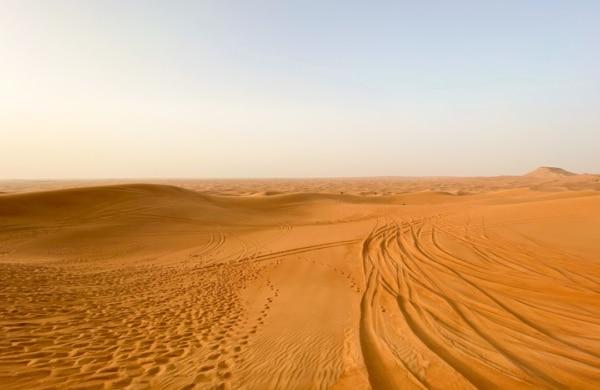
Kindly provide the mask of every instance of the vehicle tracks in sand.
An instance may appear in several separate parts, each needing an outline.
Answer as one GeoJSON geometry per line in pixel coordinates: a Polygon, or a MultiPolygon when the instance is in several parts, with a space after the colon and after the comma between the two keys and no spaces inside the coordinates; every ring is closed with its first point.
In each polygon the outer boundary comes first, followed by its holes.
{"type": "MultiPolygon", "coordinates": [[[[444,248],[436,235],[449,228],[438,217],[412,219],[398,222],[391,218],[380,219],[362,244],[362,259],[366,287],[361,302],[360,336],[364,358],[373,388],[389,389],[411,387],[437,388],[452,387],[504,387],[559,388],[578,381],[596,382],[600,375],[600,361],[597,354],[585,345],[592,333],[575,340],[558,334],[560,329],[552,330],[543,323],[543,316],[513,302],[520,300],[527,301],[526,295],[540,298],[540,294],[517,294],[524,286],[516,286],[514,291],[506,286],[524,278],[540,279],[540,283],[561,283],[567,291],[590,295],[590,290],[569,289],[570,278],[556,278],[547,266],[529,263],[517,269],[512,259],[496,251],[486,231],[478,239],[487,241],[485,251],[465,231],[448,233],[443,240],[455,240],[451,248],[444,248]],[[519,272],[511,282],[493,279],[498,275],[510,275],[519,272]],[[553,367],[549,367],[539,360],[540,355],[551,356],[553,367]],[[470,252],[451,253],[457,248],[457,242],[469,248],[470,252]]],[[[597,318],[588,311],[565,306],[566,312],[588,320],[593,325],[597,318]]],[[[529,255],[525,251],[516,254],[521,257],[529,255]]],[[[546,299],[546,305],[556,304],[546,299]]]]}

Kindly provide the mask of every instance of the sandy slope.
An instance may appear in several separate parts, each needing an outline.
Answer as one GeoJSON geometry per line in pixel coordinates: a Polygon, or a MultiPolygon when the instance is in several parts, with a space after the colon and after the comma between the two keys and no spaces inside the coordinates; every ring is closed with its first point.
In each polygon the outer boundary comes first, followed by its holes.
{"type": "Polygon", "coordinates": [[[346,187],[320,182],[331,193],[258,194],[278,188],[276,184],[256,185],[248,192],[248,182],[239,183],[238,192],[248,196],[223,196],[162,185],[116,185],[0,196],[0,387],[4,389],[43,388],[226,388],[240,389],[557,388],[600,388],[600,191],[582,190],[541,191],[510,185],[499,191],[496,185],[466,180],[457,187],[479,186],[478,194],[456,195],[445,192],[409,192],[385,195],[385,183],[377,189],[378,197],[359,196],[367,184],[346,187]]]}

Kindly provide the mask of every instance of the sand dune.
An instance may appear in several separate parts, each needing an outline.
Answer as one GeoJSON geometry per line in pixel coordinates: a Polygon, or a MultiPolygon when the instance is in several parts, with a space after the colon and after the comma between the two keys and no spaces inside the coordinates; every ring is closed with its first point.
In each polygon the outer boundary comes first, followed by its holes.
{"type": "Polygon", "coordinates": [[[600,194],[595,175],[566,175],[542,169],[542,175],[497,178],[375,179],[252,181],[171,181],[160,184],[116,184],[60,189],[56,183],[5,186],[0,197],[0,386],[4,389],[57,388],[293,389],[506,388],[600,388],[600,194]]]}
{"type": "Polygon", "coordinates": [[[577,174],[558,167],[540,167],[526,174],[527,177],[542,178],[558,178],[563,177],[574,176],[577,174]]]}

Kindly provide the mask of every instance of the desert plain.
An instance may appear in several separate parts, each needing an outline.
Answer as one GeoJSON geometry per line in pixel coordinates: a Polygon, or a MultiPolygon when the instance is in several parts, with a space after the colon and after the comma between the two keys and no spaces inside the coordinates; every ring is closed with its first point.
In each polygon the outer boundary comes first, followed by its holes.
{"type": "Polygon", "coordinates": [[[600,387],[600,176],[545,167],[526,175],[479,178],[382,178],[210,180],[0,181],[0,388],[5,389],[440,389],[543,389],[600,387]]]}

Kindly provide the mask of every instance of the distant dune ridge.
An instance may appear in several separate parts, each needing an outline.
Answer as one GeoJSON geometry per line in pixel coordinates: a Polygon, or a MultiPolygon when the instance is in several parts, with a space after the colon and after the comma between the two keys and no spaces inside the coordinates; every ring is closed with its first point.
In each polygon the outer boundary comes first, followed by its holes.
{"type": "Polygon", "coordinates": [[[571,172],[564,169],[556,167],[540,167],[526,174],[525,176],[535,178],[556,178],[574,176],[578,174],[571,172]]]}
{"type": "Polygon", "coordinates": [[[160,183],[24,182],[0,185],[0,214],[0,385],[1,389],[74,388],[251,389],[477,389],[600,388],[600,188],[595,175],[576,175],[558,168],[542,167],[526,175],[489,178],[397,178],[202,180],[164,180],[160,183]]]}
{"type": "MultiPolygon", "coordinates": [[[[540,167],[524,175],[516,176],[464,177],[404,177],[396,176],[374,177],[318,178],[244,179],[160,179],[144,180],[145,183],[154,184],[173,185],[205,194],[238,196],[242,195],[269,196],[293,193],[314,193],[341,194],[363,196],[391,196],[422,191],[433,191],[457,194],[469,194],[520,188],[555,191],[560,190],[600,190],[600,174],[576,174],[557,167],[540,167]]],[[[44,191],[57,189],[86,187],[104,185],[135,184],[141,180],[113,179],[104,180],[47,180],[43,181],[23,180],[0,181],[0,196],[18,193],[44,191]]]]}

